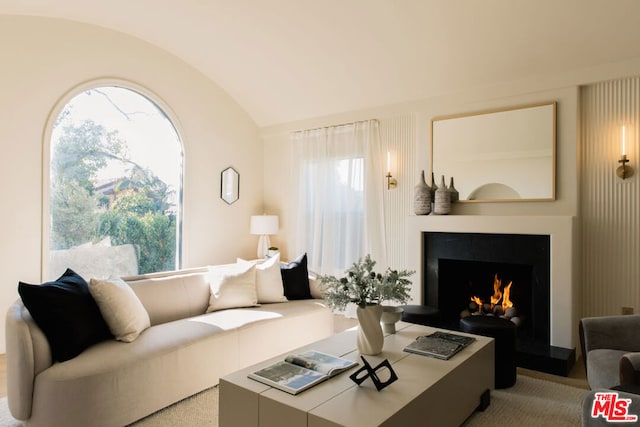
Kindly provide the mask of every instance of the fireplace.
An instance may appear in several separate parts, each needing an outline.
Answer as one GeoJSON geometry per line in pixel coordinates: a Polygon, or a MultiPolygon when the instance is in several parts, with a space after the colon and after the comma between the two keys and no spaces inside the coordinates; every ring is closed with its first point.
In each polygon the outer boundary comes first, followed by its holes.
{"type": "Polygon", "coordinates": [[[487,315],[508,316],[517,326],[518,358],[519,366],[560,374],[568,374],[575,356],[573,351],[552,346],[550,338],[550,323],[551,244],[549,235],[518,234],[430,232],[423,232],[423,288],[424,304],[439,308],[442,327],[457,330],[461,316],[474,315],[487,315]],[[506,314],[502,304],[506,293],[511,307],[506,314]]]}

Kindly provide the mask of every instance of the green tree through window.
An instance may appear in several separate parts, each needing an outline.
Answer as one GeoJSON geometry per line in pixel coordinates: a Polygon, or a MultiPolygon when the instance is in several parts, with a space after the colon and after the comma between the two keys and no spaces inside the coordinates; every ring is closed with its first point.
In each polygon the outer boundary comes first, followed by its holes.
{"type": "Polygon", "coordinates": [[[112,86],[90,89],[76,96],[65,107],[55,122],[51,142],[50,173],[50,269],[53,277],[68,267],[73,268],[83,276],[100,277],[106,274],[138,274],[176,269],[179,265],[179,220],[181,205],[182,150],[177,132],[165,114],[149,99],[132,90],[112,86]]]}

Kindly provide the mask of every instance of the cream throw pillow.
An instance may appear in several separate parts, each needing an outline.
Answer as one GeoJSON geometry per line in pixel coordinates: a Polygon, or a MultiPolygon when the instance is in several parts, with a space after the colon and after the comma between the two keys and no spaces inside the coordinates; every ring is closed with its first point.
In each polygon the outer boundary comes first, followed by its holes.
{"type": "Polygon", "coordinates": [[[280,268],[280,253],[264,261],[250,261],[239,259],[236,261],[242,265],[256,265],[256,283],[257,299],[258,303],[275,303],[288,301],[284,295],[284,290],[280,268]]]}
{"type": "Polygon", "coordinates": [[[150,326],[150,318],[145,308],[135,293],[128,284],[121,279],[116,277],[111,277],[106,280],[91,279],[89,285],[89,290],[97,304],[103,317],[111,332],[117,340],[125,342],[131,342],[135,340],[141,332],[150,326]]]}
{"type": "Polygon", "coordinates": [[[257,295],[255,281],[255,264],[248,265],[233,264],[235,265],[213,266],[209,266],[209,280],[211,291],[209,305],[206,312],[209,312],[231,308],[246,307],[257,305],[257,295]]]}

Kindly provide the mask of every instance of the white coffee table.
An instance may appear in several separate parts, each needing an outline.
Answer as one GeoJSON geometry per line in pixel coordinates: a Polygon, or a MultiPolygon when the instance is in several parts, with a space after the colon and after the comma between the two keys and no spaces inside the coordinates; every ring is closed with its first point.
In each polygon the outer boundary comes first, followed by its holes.
{"type": "MultiPolygon", "coordinates": [[[[385,337],[383,352],[377,356],[364,356],[373,367],[385,359],[389,359],[399,379],[379,393],[369,378],[359,387],[348,376],[359,368],[354,368],[295,396],[247,378],[248,373],[283,359],[285,355],[271,359],[221,378],[219,392],[219,427],[243,426],[277,427],[300,426],[404,426],[460,426],[480,405],[483,394],[494,387],[494,339],[475,335],[476,341],[447,361],[403,352],[403,348],[420,335],[429,334],[439,329],[399,322],[396,333],[385,337]]],[[[313,349],[361,362],[356,346],[356,333],[355,328],[296,350],[313,349]]]]}

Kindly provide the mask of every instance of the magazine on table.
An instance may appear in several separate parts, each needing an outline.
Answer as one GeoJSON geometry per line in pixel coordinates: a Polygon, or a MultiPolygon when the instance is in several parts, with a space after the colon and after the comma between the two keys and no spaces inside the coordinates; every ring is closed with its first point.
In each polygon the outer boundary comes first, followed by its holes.
{"type": "Polygon", "coordinates": [[[404,351],[447,360],[464,348],[476,340],[475,338],[447,332],[438,331],[430,335],[417,337],[416,340],[403,349],[404,351]]]}
{"type": "Polygon", "coordinates": [[[357,362],[334,356],[313,350],[297,354],[288,355],[283,361],[277,362],[269,366],[250,373],[247,377],[295,395],[358,364],[357,362]]]}

